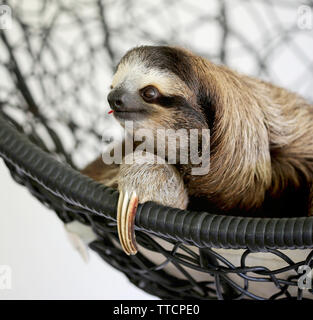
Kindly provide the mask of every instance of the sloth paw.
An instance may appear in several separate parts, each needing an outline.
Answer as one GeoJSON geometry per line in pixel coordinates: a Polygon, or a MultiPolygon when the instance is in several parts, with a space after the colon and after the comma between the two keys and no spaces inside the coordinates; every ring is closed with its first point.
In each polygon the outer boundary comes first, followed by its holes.
{"type": "Polygon", "coordinates": [[[120,166],[118,181],[118,187],[120,194],[118,203],[117,216],[118,232],[121,245],[125,252],[129,255],[137,254],[137,247],[134,232],[134,225],[138,202],[143,203],[151,201],[167,206],[176,208],[185,209],[188,202],[188,194],[184,184],[183,178],[174,166],[166,163],[158,165],[156,155],[139,152],[132,153],[133,161],[131,164],[123,163],[120,166]]]}

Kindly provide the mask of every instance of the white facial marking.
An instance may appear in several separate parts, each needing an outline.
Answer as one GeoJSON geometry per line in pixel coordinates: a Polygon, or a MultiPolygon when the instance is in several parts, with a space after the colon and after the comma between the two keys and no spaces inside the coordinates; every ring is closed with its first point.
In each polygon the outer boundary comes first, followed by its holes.
{"type": "Polygon", "coordinates": [[[145,67],[141,61],[131,61],[130,63],[122,64],[118,67],[118,69],[113,78],[112,84],[113,88],[114,88],[122,84],[126,89],[133,92],[145,87],[149,85],[153,85],[157,87],[162,93],[171,94],[176,94],[179,92],[188,92],[189,90],[177,76],[165,70],[155,69],[145,67]]]}

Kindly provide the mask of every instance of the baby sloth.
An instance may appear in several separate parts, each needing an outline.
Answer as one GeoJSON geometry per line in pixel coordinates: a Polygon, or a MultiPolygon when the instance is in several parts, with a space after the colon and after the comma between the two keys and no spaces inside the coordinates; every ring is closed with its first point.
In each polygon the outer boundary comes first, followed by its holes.
{"type": "MultiPolygon", "coordinates": [[[[150,153],[136,150],[133,154],[134,163],[126,161],[129,154],[125,154],[122,165],[105,165],[100,158],[89,165],[82,172],[98,181],[118,188],[120,192],[117,215],[119,236],[123,248],[127,254],[135,254],[137,250],[134,234],[134,219],[138,202],[153,201],[169,206],[185,209],[203,210],[217,213],[276,217],[309,215],[313,215],[313,106],[299,96],[269,83],[240,74],[223,66],[216,65],[201,57],[181,48],[161,46],[141,46],[128,51],[119,63],[114,77],[108,99],[113,115],[125,128],[126,121],[132,121],[135,132],[146,127],[153,132],[152,141],[156,140],[158,129],[186,130],[190,132],[194,129],[210,129],[210,168],[205,174],[193,175],[191,163],[158,163],[155,149],[150,153]]],[[[180,145],[176,151],[183,147],[189,153],[192,146],[180,145]]],[[[173,147],[167,141],[164,146],[167,151],[173,147]]]]}

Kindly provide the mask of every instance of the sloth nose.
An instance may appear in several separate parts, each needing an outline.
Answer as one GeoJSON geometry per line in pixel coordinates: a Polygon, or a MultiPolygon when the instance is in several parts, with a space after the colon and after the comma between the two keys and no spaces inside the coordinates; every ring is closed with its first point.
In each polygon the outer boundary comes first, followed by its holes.
{"type": "Polygon", "coordinates": [[[117,89],[113,90],[108,94],[107,99],[111,108],[112,109],[116,111],[117,111],[125,107],[125,94],[124,90],[120,89],[117,89]]]}

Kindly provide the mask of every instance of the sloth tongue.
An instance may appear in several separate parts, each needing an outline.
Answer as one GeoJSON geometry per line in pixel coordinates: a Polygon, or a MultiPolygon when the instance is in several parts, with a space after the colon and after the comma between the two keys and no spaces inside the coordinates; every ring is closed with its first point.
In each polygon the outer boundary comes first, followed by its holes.
{"type": "Polygon", "coordinates": [[[113,110],[111,110],[107,113],[110,114],[111,114],[115,111],[113,110]]]}

